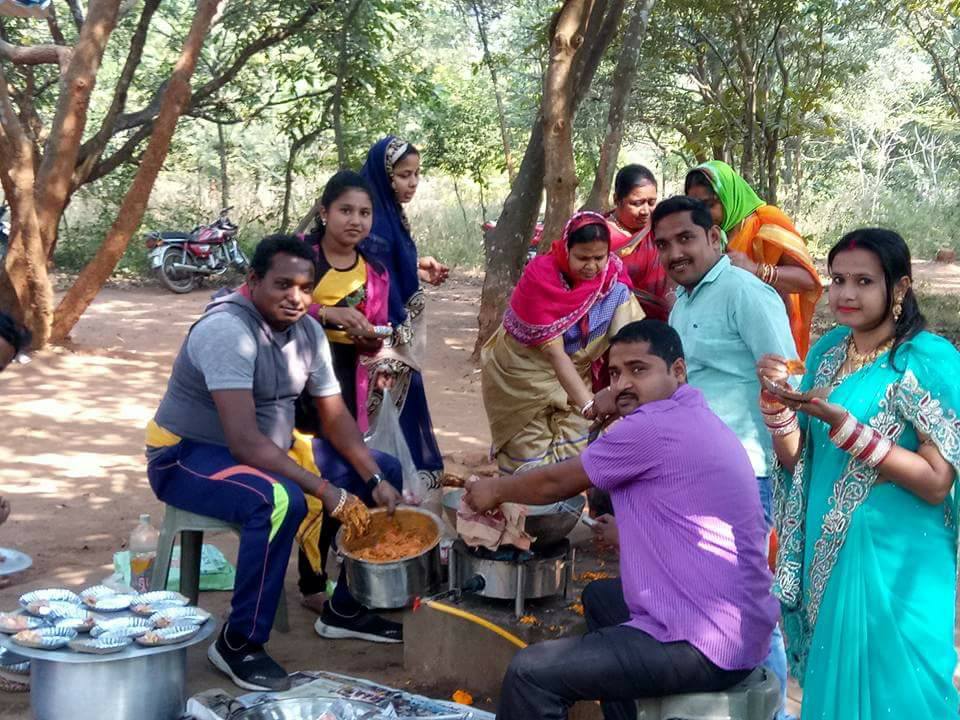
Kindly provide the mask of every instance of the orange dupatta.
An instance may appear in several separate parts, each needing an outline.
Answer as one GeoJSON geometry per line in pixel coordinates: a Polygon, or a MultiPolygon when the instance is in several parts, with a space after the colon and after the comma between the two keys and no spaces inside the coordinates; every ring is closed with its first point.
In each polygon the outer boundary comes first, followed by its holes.
{"type": "Polygon", "coordinates": [[[789,218],[778,208],[766,204],[759,207],[742,221],[729,240],[727,249],[744,253],[756,263],[781,264],[781,259],[785,254],[792,264],[801,267],[817,280],[816,289],[801,293],[794,293],[784,296],[792,333],[800,358],[804,360],[810,346],[811,327],[816,305],[823,291],[821,280],[804,241],[789,218]]]}

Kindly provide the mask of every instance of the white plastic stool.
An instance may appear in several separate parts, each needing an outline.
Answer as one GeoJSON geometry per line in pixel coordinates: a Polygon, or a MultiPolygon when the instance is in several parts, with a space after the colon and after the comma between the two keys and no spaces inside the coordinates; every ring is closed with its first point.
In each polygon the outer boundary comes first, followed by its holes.
{"type": "MultiPolygon", "coordinates": [[[[166,505],[150,587],[157,589],[165,589],[168,577],[173,547],[178,534],[180,535],[181,552],[180,557],[180,592],[190,599],[191,605],[198,605],[199,595],[200,567],[204,532],[215,532],[230,531],[239,535],[241,528],[218,519],[193,513],[166,505]]],[[[282,588],[274,623],[275,629],[281,632],[290,632],[285,592],[282,588]]]]}
{"type": "Polygon", "coordinates": [[[780,700],[780,684],[776,676],[764,668],[757,668],[742,682],[725,691],[713,693],[695,693],[637,700],[637,720],[773,720],[779,708],[780,700]]]}

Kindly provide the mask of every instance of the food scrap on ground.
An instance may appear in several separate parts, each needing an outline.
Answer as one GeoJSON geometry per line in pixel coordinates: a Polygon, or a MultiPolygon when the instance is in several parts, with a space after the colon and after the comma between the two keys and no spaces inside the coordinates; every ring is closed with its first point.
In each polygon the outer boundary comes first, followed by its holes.
{"type": "Polygon", "coordinates": [[[610,573],[599,571],[588,571],[580,574],[575,578],[579,581],[589,582],[602,579],[608,579],[612,577],[610,573]]]}
{"type": "Polygon", "coordinates": [[[531,626],[539,624],[539,620],[535,616],[531,615],[525,615],[520,617],[518,621],[521,624],[531,626]]]}
{"type": "Polygon", "coordinates": [[[582,602],[576,602],[567,607],[568,609],[580,616],[584,616],[584,608],[582,602]]]}
{"type": "Polygon", "coordinates": [[[472,694],[462,689],[457,689],[452,695],[452,700],[457,703],[463,705],[471,706],[474,701],[472,694]]]}

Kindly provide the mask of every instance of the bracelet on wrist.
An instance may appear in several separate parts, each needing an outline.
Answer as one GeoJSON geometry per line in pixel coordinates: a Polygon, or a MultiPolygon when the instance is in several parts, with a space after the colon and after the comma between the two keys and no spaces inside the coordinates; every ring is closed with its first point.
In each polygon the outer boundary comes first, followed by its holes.
{"type": "Polygon", "coordinates": [[[593,408],[595,403],[594,399],[591,399],[581,407],[579,411],[582,416],[586,417],[587,412],[588,412],[593,408]]]}
{"type": "Polygon", "coordinates": [[[347,501],[348,495],[345,489],[340,488],[340,494],[339,499],[337,504],[330,514],[335,517],[340,514],[344,507],[347,501]]]}
{"type": "Polygon", "coordinates": [[[830,440],[837,447],[870,467],[876,469],[893,449],[893,444],[891,440],[875,429],[858,422],[849,412],[843,422],[830,432],[830,440]]]}

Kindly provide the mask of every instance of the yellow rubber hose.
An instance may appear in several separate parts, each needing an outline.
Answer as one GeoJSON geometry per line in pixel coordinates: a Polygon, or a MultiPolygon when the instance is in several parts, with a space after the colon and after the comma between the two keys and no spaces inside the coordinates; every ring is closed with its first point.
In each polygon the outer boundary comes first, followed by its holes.
{"type": "Polygon", "coordinates": [[[508,631],[483,618],[455,607],[436,601],[431,600],[423,602],[425,605],[435,610],[449,614],[474,623],[483,627],[491,631],[505,639],[517,647],[523,649],[527,647],[527,643],[508,631]]]}

